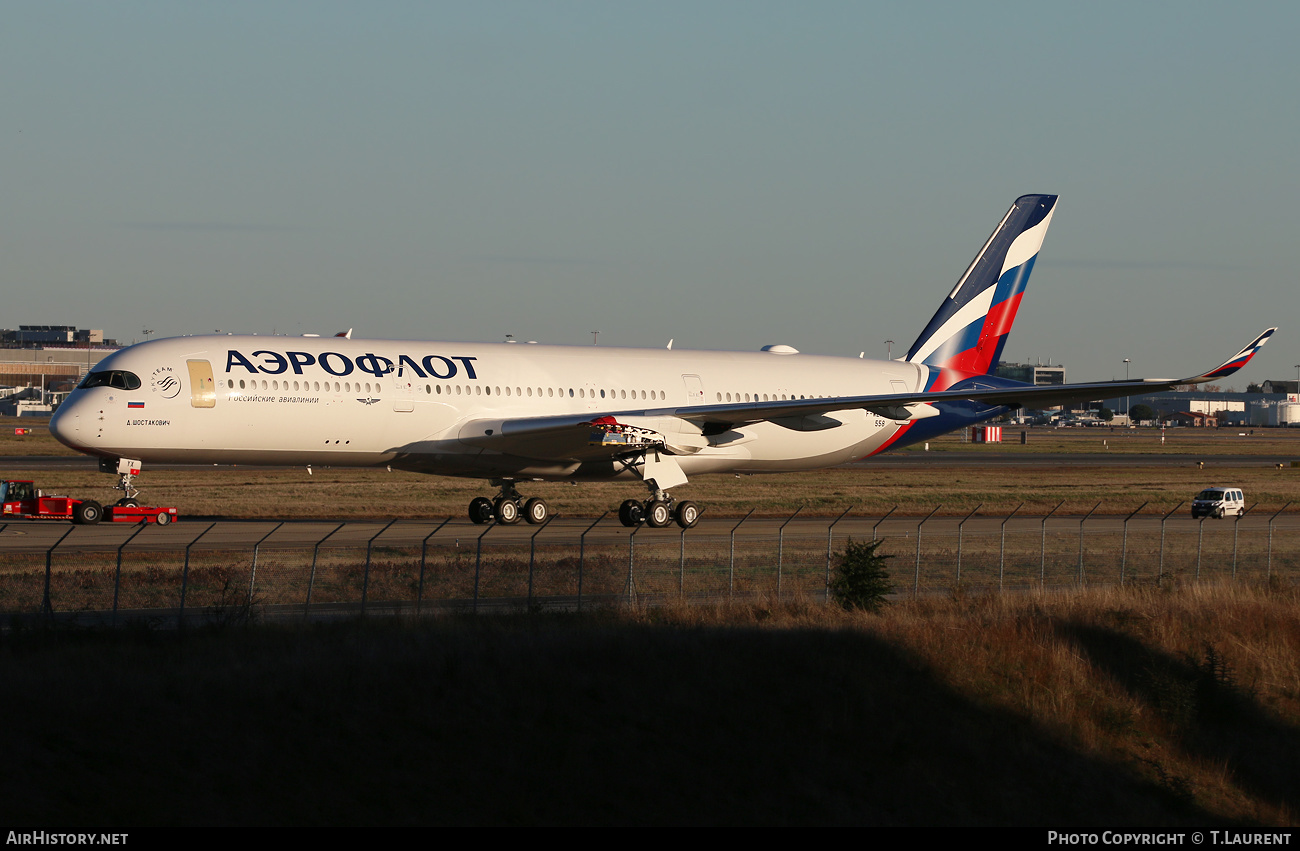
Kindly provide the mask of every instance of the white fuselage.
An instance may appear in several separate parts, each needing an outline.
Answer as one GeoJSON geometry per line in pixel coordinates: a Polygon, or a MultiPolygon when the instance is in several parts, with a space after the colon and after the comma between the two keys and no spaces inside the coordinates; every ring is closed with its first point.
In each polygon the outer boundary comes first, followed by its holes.
{"type": "Polygon", "coordinates": [[[115,374],[111,382],[76,389],[56,414],[51,430],[69,446],[97,455],[160,462],[382,466],[472,477],[603,478],[627,474],[609,464],[591,464],[511,444],[506,452],[463,440],[469,423],[571,415],[609,416],[677,438],[691,450],[677,458],[685,474],[730,470],[772,471],[816,468],[854,460],[878,451],[901,426],[863,409],[834,412],[838,426],[810,431],[764,421],[713,435],[669,412],[689,405],[912,392],[922,389],[925,370],[907,362],[775,353],[343,339],[323,337],[212,336],[172,338],[143,343],[115,353],[97,365],[94,375],[115,374]]]}

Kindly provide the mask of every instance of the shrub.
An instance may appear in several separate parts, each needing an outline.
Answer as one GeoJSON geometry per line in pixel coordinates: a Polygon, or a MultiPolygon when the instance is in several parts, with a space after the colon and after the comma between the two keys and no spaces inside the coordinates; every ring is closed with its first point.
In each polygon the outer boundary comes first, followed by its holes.
{"type": "Polygon", "coordinates": [[[839,555],[839,565],[831,585],[831,592],[842,606],[847,609],[877,610],[886,603],[886,598],[893,590],[886,564],[891,555],[881,555],[876,552],[884,540],[873,541],[869,543],[855,543],[850,537],[839,555]]]}

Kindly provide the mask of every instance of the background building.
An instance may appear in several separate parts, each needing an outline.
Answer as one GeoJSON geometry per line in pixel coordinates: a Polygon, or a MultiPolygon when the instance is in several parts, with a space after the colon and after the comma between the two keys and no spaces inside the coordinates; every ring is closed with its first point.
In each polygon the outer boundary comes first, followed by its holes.
{"type": "Polygon", "coordinates": [[[52,325],[20,325],[17,330],[0,329],[0,416],[47,415],[96,363],[119,348],[114,340],[105,340],[102,330],[79,329],[74,326],[52,325]]]}
{"type": "Polygon", "coordinates": [[[1025,364],[1000,361],[993,372],[997,375],[1030,384],[1042,386],[1047,385],[1061,385],[1066,383],[1065,367],[1060,365],[1025,364]]]}

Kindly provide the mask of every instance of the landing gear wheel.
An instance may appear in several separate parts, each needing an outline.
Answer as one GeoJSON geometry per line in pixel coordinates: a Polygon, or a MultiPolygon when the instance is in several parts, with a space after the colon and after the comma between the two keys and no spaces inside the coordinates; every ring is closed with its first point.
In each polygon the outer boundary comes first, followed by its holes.
{"type": "Polygon", "coordinates": [[[119,500],[114,504],[118,507],[139,507],[139,501],[133,498],[124,498],[119,500]]]}
{"type": "Polygon", "coordinates": [[[680,528],[687,529],[694,527],[698,521],[700,513],[698,505],[690,501],[679,502],[674,511],[675,519],[680,528]]]}
{"type": "Polygon", "coordinates": [[[540,498],[530,498],[524,505],[524,517],[528,524],[539,525],[545,522],[549,515],[549,510],[544,500],[540,498]]]}
{"type": "Polygon", "coordinates": [[[645,516],[644,510],[640,502],[636,500],[626,500],[620,506],[618,514],[621,524],[626,527],[632,527],[640,525],[643,521],[645,516]]]}
{"type": "Polygon", "coordinates": [[[469,517],[473,523],[481,525],[490,522],[494,515],[494,510],[492,502],[485,497],[475,497],[469,505],[469,517]]]}
{"type": "Polygon", "coordinates": [[[97,523],[101,520],[103,511],[99,503],[92,500],[80,502],[74,509],[72,518],[74,523],[85,525],[93,525],[97,523]]]}
{"type": "Polygon", "coordinates": [[[653,528],[662,528],[668,526],[672,521],[672,511],[667,503],[659,500],[653,500],[648,503],[645,511],[647,524],[653,528]]]}
{"type": "Polygon", "coordinates": [[[171,520],[170,514],[167,512],[160,512],[155,516],[155,521],[158,526],[166,526],[171,520]]]}
{"type": "Polygon", "coordinates": [[[520,518],[520,508],[517,502],[511,499],[502,497],[495,501],[494,506],[497,522],[504,525],[512,525],[518,522],[520,518]]]}

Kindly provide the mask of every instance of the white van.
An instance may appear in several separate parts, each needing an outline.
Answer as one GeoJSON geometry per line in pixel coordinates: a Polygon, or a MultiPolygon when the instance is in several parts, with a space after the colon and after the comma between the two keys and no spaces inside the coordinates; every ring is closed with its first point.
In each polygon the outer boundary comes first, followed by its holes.
{"type": "Polygon", "coordinates": [[[1243,492],[1239,488],[1223,487],[1211,487],[1203,490],[1194,498],[1191,511],[1193,518],[1206,517],[1222,518],[1226,516],[1234,516],[1239,517],[1244,514],[1245,509],[1243,492]]]}

